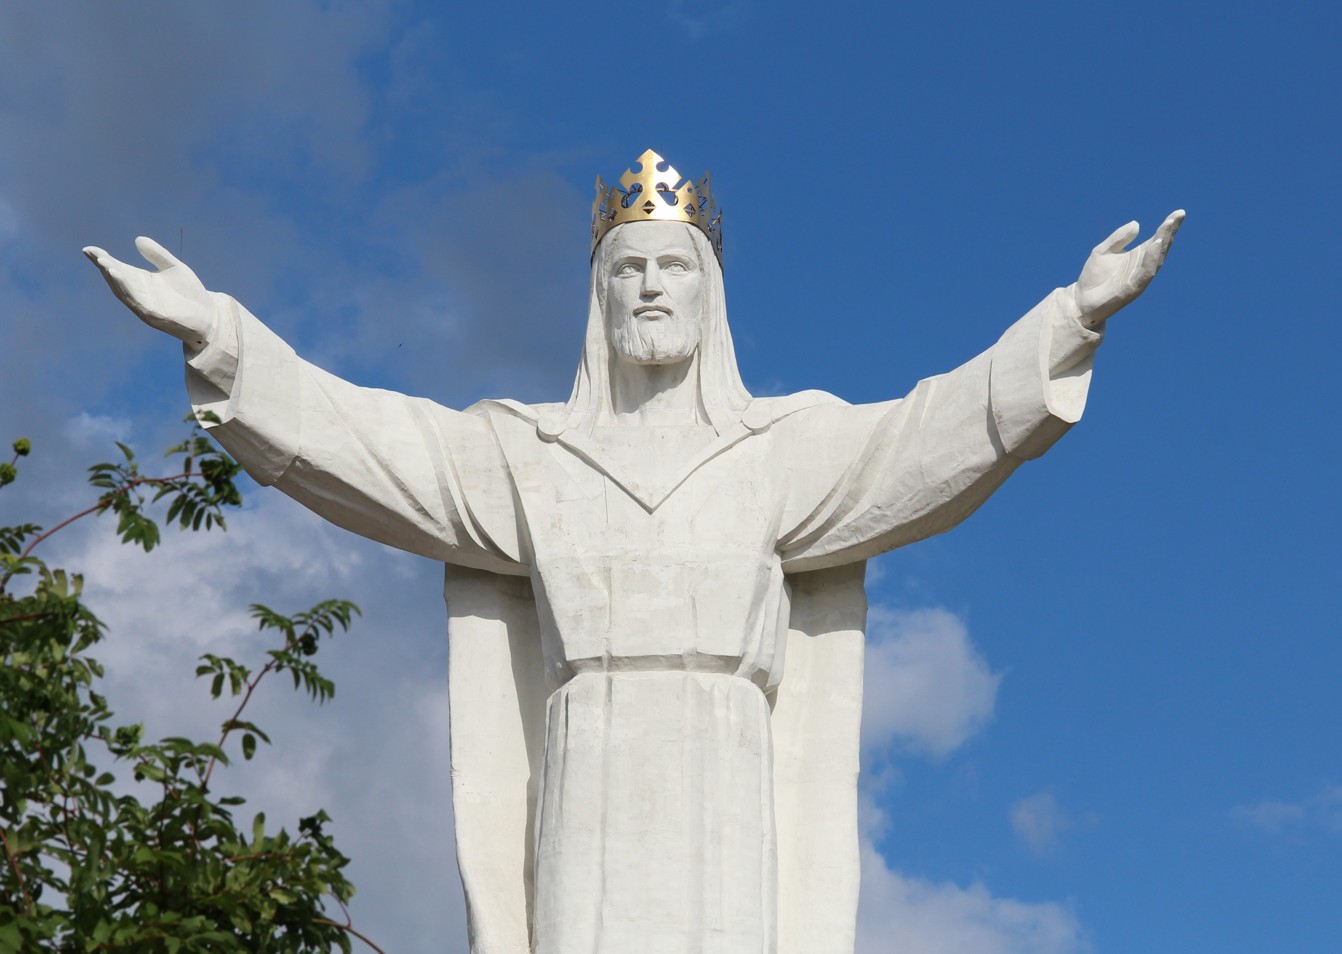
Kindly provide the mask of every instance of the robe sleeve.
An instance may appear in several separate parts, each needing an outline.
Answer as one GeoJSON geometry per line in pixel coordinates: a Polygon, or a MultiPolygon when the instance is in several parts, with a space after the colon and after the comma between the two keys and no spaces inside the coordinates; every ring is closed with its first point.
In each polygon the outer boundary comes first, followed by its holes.
{"type": "Polygon", "coordinates": [[[449,695],[452,793],[458,865],[465,891],[471,954],[528,954],[529,932],[534,884],[534,827],[544,742],[547,690],[542,662],[535,601],[529,580],[447,565],[444,585],[449,617],[449,695]]]}
{"type": "Polygon", "coordinates": [[[774,691],[771,724],[774,747],[775,814],[778,852],[779,930],[777,954],[849,954],[853,951],[860,879],[860,859],[857,791],[863,687],[864,634],[867,606],[864,589],[865,563],[859,562],[789,577],[791,611],[786,646],[786,675],[774,691]]]}
{"type": "Polygon", "coordinates": [[[1100,333],[1082,326],[1068,291],[1059,288],[1008,329],[992,348],[951,372],[921,381],[908,396],[888,403],[858,406],[817,406],[775,424],[787,489],[778,547],[788,573],[824,568],[864,559],[952,528],[979,507],[1023,461],[1041,455],[1082,416],[1100,333]]]}
{"type": "Polygon", "coordinates": [[[299,358],[291,348],[230,297],[216,292],[216,325],[206,348],[187,352],[187,386],[192,405],[210,433],[261,485],[273,485],[332,523],[380,542],[438,560],[504,573],[522,573],[510,479],[492,431],[482,417],[446,409],[429,401],[383,390],[357,387],[299,358]]]}

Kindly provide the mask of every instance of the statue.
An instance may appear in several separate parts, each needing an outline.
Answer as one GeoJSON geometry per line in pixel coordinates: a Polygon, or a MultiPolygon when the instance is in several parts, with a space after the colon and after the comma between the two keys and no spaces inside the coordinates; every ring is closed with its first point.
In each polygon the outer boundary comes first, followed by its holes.
{"type": "Polygon", "coordinates": [[[888,403],[853,407],[822,391],[753,399],[740,380],[725,314],[720,225],[708,180],[686,181],[651,149],[612,187],[597,181],[587,337],[569,401],[537,406],[491,399],[459,413],[420,398],[354,386],[304,361],[233,298],[206,289],[189,268],[146,237],[136,245],[156,271],[134,269],[96,248],[85,249],[121,301],[147,323],[184,341],[189,395],[197,412],[214,412],[211,432],[260,484],[276,486],[326,519],[362,535],[445,563],[449,626],[453,803],[473,954],[684,954],[852,954],[859,870],[856,791],[867,558],[950,529],[979,507],[1022,462],[1041,455],[1080,418],[1105,320],[1142,293],[1163,262],[1184,213],[1171,214],[1151,239],[1127,251],[1139,228],[1130,222],[1093,249],[1076,283],[1053,291],[980,356],[888,403]]]}

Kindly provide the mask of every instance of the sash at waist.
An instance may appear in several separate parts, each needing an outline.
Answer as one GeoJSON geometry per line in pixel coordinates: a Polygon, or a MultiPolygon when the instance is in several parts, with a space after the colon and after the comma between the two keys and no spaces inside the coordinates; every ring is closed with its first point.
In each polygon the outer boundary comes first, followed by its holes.
{"type": "Polygon", "coordinates": [[[769,675],[766,671],[741,672],[742,657],[692,653],[680,655],[651,655],[624,657],[591,657],[584,659],[568,660],[567,666],[574,676],[590,674],[620,675],[642,673],[702,673],[737,677],[763,688],[769,675]]]}

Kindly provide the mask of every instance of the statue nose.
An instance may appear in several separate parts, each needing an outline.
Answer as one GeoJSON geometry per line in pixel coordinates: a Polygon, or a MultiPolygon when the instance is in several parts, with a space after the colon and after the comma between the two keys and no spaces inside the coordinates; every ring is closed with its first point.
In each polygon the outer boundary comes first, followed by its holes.
{"type": "Polygon", "coordinates": [[[645,296],[653,296],[663,293],[662,285],[660,277],[660,271],[655,263],[648,263],[643,275],[643,279],[641,293],[645,296]]]}

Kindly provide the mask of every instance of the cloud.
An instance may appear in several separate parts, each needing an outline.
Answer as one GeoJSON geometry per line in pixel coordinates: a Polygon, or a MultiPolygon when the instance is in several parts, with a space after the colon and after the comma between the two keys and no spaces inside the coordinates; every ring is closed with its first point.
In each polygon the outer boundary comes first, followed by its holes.
{"type": "Polygon", "coordinates": [[[81,411],[67,422],[66,433],[69,439],[80,448],[96,448],[96,453],[110,448],[110,441],[126,442],[131,434],[133,423],[128,417],[92,413],[85,411],[81,411]]]}
{"type": "Polygon", "coordinates": [[[0,182],[3,188],[0,236],[16,228],[23,240],[9,244],[0,272],[0,299],[6,307],[0,337],[7,373],[0,376],[0,408],[34,417],[53,402],[65,413],[101,402],[107,388],[126,381],[160,337],[147,333],[116,304],[78,249],[93,242],[129,258],[131,237],[154,233],[176,251],[183,238],[188,259],[203,262],[232,289],[252,293],[301,273],[318,274],[329,240],[313,246],[296,240],[286,204],[302,194],[338,190],[367,167],[363,132],[370,99],[356,62],[384,27],[382,4],[363,4],[343,12],[318,3],[218,5],[150,2],[119,6],[0,5],[0,182]]]}
{"type": "Polygon", "coordinates": [[[517,161],[500,148],[510,117],[496,102],[488,109],[471,77],[440,76],[436,67],[460,36],[426,35],[414,13],[383,2],[347,7],[303,2],[233,6],[154,3],[88,9],[0,7],[0,183],[0,241],[22,232],[0,269],[6,321],[0,324],[0,352],[13,356],[0,380],[0,410],[32,420],[54,405],[59,416],[106,403],[107,394],[164,400],[180,386],[170,358],[176,344],[141,327],[111,296],[78,250],[90,242],[136,264],[131,237],[153,234],[194,267],[208,286],[234,295],[315,361],[364,384],[391,385],[460,407],[487,395],[551,401],[565,397],[579,357],[587,294],[579,262],[586,241],[587,199],[553,169],[555,156],[540,151],[517,161]],[[404,169],[405,135],[445,137],[424,150],[438,161],[422,171],[404,169]],[[377,71],[368,70],[370,52],[403,39],[377,71]],[[156,374],[137,382],[146,362],[156,374]]]}
{"type": "Polygon", "coordinates": [[[871,845],[864,845],[862,855],[862,882],[856,954],[890,954],[897,951],[915,954],[1081,954],[1091,949],[1073,911],[1065,905],[1050,902],[1032,903],[995,897],[980,883],[964,887],[909,877],[891,869],[871,845]]]}
{"type": "Polygon", "coordinates": [[[698,40],[710,34],[720,34],[733,28],[750,10],[750,0],[672,0],[665,10],[668,18],[692,40],[698,40]]]}
{"type": "MultiPolygon", "coordinates": [[[[875,604],[870,611],[864,694],[863,739],[864,761],[858,818],[862,835],[862,880],[856,954],[887,954],[906,951],[921,954],[1083,954],[1090,949],[1076,915],[1067,906],[1052,902],[1033,903],[995,897],[984,884],[938,883],[905,874],[890,865],[875,846],[891,829],[889,806],[896,800],[902,776],[894,757],[899,751],[943,759],[980,730],[992,716],[1000,680],[973,645],[963,620],[943,609],[895,610],[875,604]]],[[[1013,811],[1042,846],[1070,824],[1048,794],[1024,800],[1013,811]]]]}
{"type": "Polygon", "coordinates": [[[942,609],[894,610],[876,605],[869,611],[869,635],[864,678],[863,749],[869,753],[883,753],[893,746],[941,758],[960,746],[987,723],[994,709],[1000,674],[993,673],[971,642],[965,624],[953,614],[942,609]]]}
{"type": "Polygon", "coordinates": [[[1019,800],[1011,807],[1010,818],[1012,829],[1033,853],[1040,856],[1052,855],[1060,848],[1062,835],[1076,828],[1093,824],[1095,820],[1092,815],[1079,819],[1072,816],[1061,807],[1052,792],[1042,791],[1019,800]]]}
{"type": "Polygon", "coordinates": [[[1085,954],[1092,949],[1075,913],[1069,906],[1055,902],[1027,902],[994,896],[986,885],[975,881],[965,888],[952,882],[936,882],[902,873],[891,866],[874,844],[890,826],[884,810],[864,797],[861,821],[861,879],[856,954],[1032,954],[1085,954]]]}
{"type": "Polygon", "coordinates": [[[1342,785],[1328,785],[1317,792],[1298,801],[1265,801],[1252,805],[1238,806],[1231,811],[1234,817],[1271,834],[1311,830],[1320,830],[1335,835],[1342,835],[1342,785]]]}

